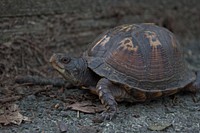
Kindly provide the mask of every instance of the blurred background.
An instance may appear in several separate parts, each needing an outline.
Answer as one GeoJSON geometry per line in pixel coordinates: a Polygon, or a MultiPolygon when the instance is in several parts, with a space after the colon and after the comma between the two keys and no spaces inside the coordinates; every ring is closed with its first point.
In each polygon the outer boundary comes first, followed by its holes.
{"type": "MultiPolygon", "coordinates": [[[[200,0],[183,0],[179,1],[171,0],[122,0],[44,0],[1,0],[0,3],[0,88],[8,88],[14,85],[14,77],[18,75],[39,75],[45,77],[51,77],[57,75],[48,69],[50,66],[48,62],[51,55],[55,52],[64,52],[76,55],[80,55],[95,38],[101,33],[106,30],[122,24],[133,23],[153,23],[167,28],[175,34],[183,47],[184,51],[184,55],[191,69],[200,69],[200,0]]],[[[1,94],[3,94],[0,89],[1,94]]]]}
{"type": "MultiPolygon", "coordinates": [[[[118,0],[104,0],[106,1],[98,0],[75,0],[71,1],[63,0],[4,0],[0,0],[0,56],[1,60],[0,65],[0,71],[1,77],[6,72],[8,76],[19,73],[25,69],[25,72],[33,68],[46,65],[49,58],[53,52],[69,52],[75,54],[80,54],[86,47],[90,43],[101,33],[106,30],[121,24],[132,23],[154,23],[160,26],[166,27],[176,35],[181,43],[186,49],[186,55],[196,54],[196,50],[197,46],[192,45],[199,45],[200,33],[200,2],[197,0],[184,0],[180,1],[168,0],[164,1],[156,0],[152,1],[146,0],[126,0],[122,1],[118,0]],[[189,48],[186,46],[190,45],[189,48]]],[[[200,66],[198,60],[192,61],[188,57],[187,59],[192,65],[196,61],[196,65],[200,66]]]]}

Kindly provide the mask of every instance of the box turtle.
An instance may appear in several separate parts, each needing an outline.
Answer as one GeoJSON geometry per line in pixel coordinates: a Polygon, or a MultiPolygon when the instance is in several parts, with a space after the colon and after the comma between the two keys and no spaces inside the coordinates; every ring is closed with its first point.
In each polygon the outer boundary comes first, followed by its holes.
{"type": "Polygon", "coordinates": [[[200,89],[200,73],[189,70],[184,60],[179,43],[174,35],[168,30],[162,27],[157,26],[153,24],[144,24],[129,24],[116,27],[105,32],[98,37],[89,47],[82,57],[73,57],[67,54],[53,54],[50,60],[53,67],[67,80],[75,86],[78,86],[89,89],[93,93],[98,95],[101,102],[106,107],[106,111],[101,113],[100,118],[104,120],[107,119],[112,119],[117,110],[117,101],[140,102],[174,94],[181,91],[187,91],[196,92],[196,90],[200,89]]]}

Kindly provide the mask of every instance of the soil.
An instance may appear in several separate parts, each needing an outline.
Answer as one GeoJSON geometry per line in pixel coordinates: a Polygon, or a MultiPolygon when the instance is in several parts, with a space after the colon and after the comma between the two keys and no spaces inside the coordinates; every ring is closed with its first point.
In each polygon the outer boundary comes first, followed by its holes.
{"type": "Polygon", "coordinates": [[[74,0],[73,2],[61,1],[52,2],[48,0],[44,2],[39,0],[29,1],[14,2],[8,1],[1,1],[0,22],[0,104],[5,105],[9,103],[14,103],[19,106],[21,114],[31,118],[30,122],[26,121],[18,125],[12,124],[4,125],[0,125],[0,133],[25,133],[29,132],[56,133],[63,129],[63,132],[76,133],[96,133],[145,132],[189,132],[198,133],[200,130],[200,92],[195,95],[188,93],[180,93],[174,96],[159,99],[149,102],[133,104],[123,102],[119,104],[118,116],[111,121],[107,121],[100,123],[95,123],[94,118],[98,113],[89,114],[71,110],[65,106],[78,102],[85,101],[90,101],[100,107],[98,97],[91,94],[85,90],[78,88],[55,87],[50,85],[43,86],[39,85],[15,84],[15,76],[37,75],[46,78],[61,77],[58,73],[54,71],[48,61],[52,53],[61,52],[69,53],[75,56],[79,56],[95,38],[102,32],[108,29],[124,23],[139,23],[143,22],[152,23],[165,27],[174,32],[183,48],[183,52],[189,68],[196,71],[200,69],[200,2],[196,0],[189,1],[185,0],[180,2],[171,0],[165,1],[154,0],[153,6],[151,1],[126,0],[124,1],[110,0],[106,1],[96,0],[95,2],[91,0],[74,0]],[[16,99],[5,101],[2,100],[11,97],[17,97],[16,99]]]}

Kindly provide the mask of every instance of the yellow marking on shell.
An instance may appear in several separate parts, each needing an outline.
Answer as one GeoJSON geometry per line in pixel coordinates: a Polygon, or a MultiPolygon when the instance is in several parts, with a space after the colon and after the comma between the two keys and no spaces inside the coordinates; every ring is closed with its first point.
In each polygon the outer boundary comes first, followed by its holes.
{"type": "Polygon", "coordinates": [[[105,105],[106,109],[109,110],[110,108],[110,106],[109,105],[105,105]]]}
{"type": "Polygon", "coordinates": [[[119,46],[123,48],[123,50],[127,49],[128,51],[132,51],[136,52],[138,50],[138,46],[134,46],[133,41],[132,43],[132,38],[131,37],[123,39],[120,43],[121,45],[119,46]]]}
{"type": "Polygon", "coordinates": [[[126,31],[127,32],[131,30],[134,26],[134,24],[126,24],[128,25],[123,25],[121,26],[119,31],[126,31]]]}
{"type": "Polygon", "coordinates": [[[81,89],[89,89],[87,87],[83,86],[81,86],[81,89]]]}
{"type": "Polygon", "coordinates": [[[157,46],[162,45],[157,36],[155,32],[149,31],[145,31],[145,35],[149,40],[150,46],[154,48],[157,48],[157,46]]]}
{"type": "Polygon", "coordinates": [[[175,49],[177,46],[176,42],[177,44],[176,39],[174,36],[170,35],[171,39],[171,40],[172,45],[175,49]]]}
{"type": "Polygon", "coordinates": [[[98,45],[105,46],[106,43],[110,40],[110,36],[104,35],[93,47],[91,50],[93,51],[94,48],[98,45]]]}
{"type": "Polygon", "coordinates": [[[103,94],[100,90],[99,95],[100,99],[103,95],[103,94]]]}
{"type": "Polygon", "coordinates": [[[101,103],[104,104],[105,104],[105,101],[102,99],[100,99],[101,103]]]}

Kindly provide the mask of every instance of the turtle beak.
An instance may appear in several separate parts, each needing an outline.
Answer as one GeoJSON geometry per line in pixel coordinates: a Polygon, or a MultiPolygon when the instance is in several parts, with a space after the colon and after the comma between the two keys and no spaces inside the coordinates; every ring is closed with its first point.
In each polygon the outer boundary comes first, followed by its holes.
{"type": "Polygon", "coordinates": [[[56,55],[57,54],[53,54],[50,59],[49,62],[52,63],[56,61],[56,57],[55,59],[56,55]]]}
{"type": "Polygon", "coordinates": [[[50,63],[56,63],[57,58],[58,60],[58,55],[57,54],[53,54],[49,60],[50,63]]]}
{"type": "Polygon", "coordinates": [[[64,73],[65,72],[64,65],[59,62],[59,54],[53,54],[50,59],[49,61],[55,69],[62,73],[64,73]]]}

